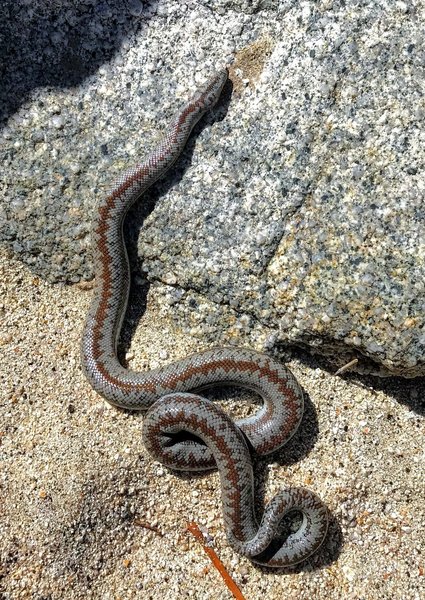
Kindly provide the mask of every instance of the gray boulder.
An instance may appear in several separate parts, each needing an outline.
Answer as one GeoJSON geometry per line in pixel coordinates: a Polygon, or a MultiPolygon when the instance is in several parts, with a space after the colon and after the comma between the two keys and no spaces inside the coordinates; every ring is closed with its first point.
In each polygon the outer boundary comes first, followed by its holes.
{"type": "MultiPolygon", "coordinates": [[[[132,27],[132,33],[112,57],[68,89],[65,84],[35,89],[10,115],[0,135],[4,179],[0,221],[0,237],[29,267],[51,281],[77,282],[93,275],[89,256],[90,222],[96,200],[120,171],[154,147],[173,113],[217,65],[233,61],[230,73],[234,89],[197,130],[175,171],[146,195],[145,202],[157,201],[143,221],[138,248],[146,278],[155,284],[179,327],[201,336],[206,344],[234,343],[270,349],[277,345],[299,346],[331,357],[336,367],[355,357],[361,370],[412,377],[425,374],[424,113],[424,39],[411,2],[394,2],[383,8],[372,3],[317,2],[183,2],[172,0],[144,8],[142,3],[131,3],[127,22],[114,2],[108,3],[108,15],[84,2],[60,15],[61,23],[47,19],[51,44],[66,47],[83,14],[92,9],[86,20],[115,40],[117,28],[132,27]]],[[[93,33],[87,37],[87,57],[100,41],[93,33]]],[[[18,20],[7,26],[20,28],[18,20]]]]}

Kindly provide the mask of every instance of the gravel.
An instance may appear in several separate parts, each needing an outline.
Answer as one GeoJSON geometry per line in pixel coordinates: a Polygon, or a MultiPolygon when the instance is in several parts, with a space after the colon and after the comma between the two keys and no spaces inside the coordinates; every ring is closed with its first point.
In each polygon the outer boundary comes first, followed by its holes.
{"type": "MultiPolygon", "coordinates": [[[[222,522],[218,474],[212,473],[198,476],[176,475],[150,460],[141,442],[142,415],[113,409],[94,393],[82,375],[79,362],[79,339],[91,292],[80,285],[65,287],[42,282],[10,254],[1,253],[1,301],[0,342],[2,347],[0,431],[1,455],[1,496],[0,546],[1,572],[0,595],[7,600],[22,598],[83,599],[173,598],[231,599],[229,592],[197,542],[186,532],[186,521],[195,520],[212,541],[213,547],[247,598],[314,598],[326,600],[345,598],[418,600],[423,597],[425,565],[424,525],[424,380],[339,378],[321,369],[306,354],[292,359],[288,364],[302,385],[307,397],[306,415],[298,434],[279,455],[255,462],[258,508],[286,485],[305,485],[318,494],[329,507],[331,518],[330,532],[322,550],[301,568],[282,573],[259,568],[233,552],[227,543],[222,522]]],[[[177,332],[164,307],[161,291],[154,286],[149,291],[147,308],[129,349],[131,369],[152,368],[201,348],[198,339],[177,332]]],[[[222,396],[225,407],[238,414],[250,396],[226,393],[222,396]]]]}

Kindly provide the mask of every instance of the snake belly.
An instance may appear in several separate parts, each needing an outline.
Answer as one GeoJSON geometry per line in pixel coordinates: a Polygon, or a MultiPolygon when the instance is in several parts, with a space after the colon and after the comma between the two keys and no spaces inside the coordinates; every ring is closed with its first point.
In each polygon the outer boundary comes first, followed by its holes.
{"type": "Polygon", "coordinates": [[[193,128],[205,113],[217,103],[228,76],[227,69],[217,72],[187,103],[175,117],[155,150],[143,161],[123,173],[97,207],[93,232],[93,248],[96,278],[93,299],[83,332],[81,353],[83,370],[93,389],[113,405],[127,409],[148,411],[145,420],[143,437],[148,449],[154,457],[175,469],[198,470],[218,467],[221,479],[223,512],[229,541],[235,550],[258,562],[277,567],[292,565],[310,556],[321,544],[326,534],[328,521],[326,508],[312,492],[304,489],[292,489],[279,493],[267,506],[259,526],[254,513],[252,465],[248,443],[258,455],[267,455],[283,446],[294,435],[302,418],[304,406],[302,390],[290,371],[271,357],[251,350],[238,348],[215,348],[197,353],[157,369],[145,372],[134,372],[122,366],[117,358],[117,344],[128,300],[130,273],[123,233],[123,222],[129,209],[142,194],[173,165],[180,155],[193,128]],[[234,385],[250,389],[259,394],[263,401],[261,409],[253,416],[233,422],[220,408],[204,398],[193,394],[210,386],[234,385]],[[303,521],[297,532],[289,536],[279,550],[263,561],[261,555],[272,542],[282,518],[290,511],[301,511],[303,521]],[[177,440],[172,459],[168,454],[173,437],[181,429],[200,438],[203,442],[177,440]]]}

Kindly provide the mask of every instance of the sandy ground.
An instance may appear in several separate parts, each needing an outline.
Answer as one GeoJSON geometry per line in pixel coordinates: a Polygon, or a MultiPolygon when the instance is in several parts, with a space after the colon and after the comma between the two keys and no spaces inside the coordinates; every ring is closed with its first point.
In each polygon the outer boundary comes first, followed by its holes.
{"type": "MultiPolygon", "coordinates": [[[[233,552],[226,540],[222,522],[218,475],[177,476],[151,460],[143,448],[141,437],[142,415],[113,409],[92,391],[82,374],[79,363],[79,339],[91,292],[80,287],[49,286],[3,252],[1,259],[0,344],[2,349],[0,434],[1,470],[1,598],[61,599],[94,598],[121,600],[136,598],[168,598],[226,599],[233,598],[198,542],[186,530],[186,522],[194,519],[209,536],[214,548],[247,599],[326,599],[417,599],[425,597],[425,543],[424,380],[378,380],[352,376],[336,377],[303,355],[288,364],[306,391],[307,411],[298,435],[278,456],[255,462],[260,505],[286,485],[304,485],[312,489],[326,502],[331,514],[330,530],[322,550],[306,564],[282,573],[257,567],[233,552]]],[[[154,285],[148,295],[148,306],[135,335],[129,355],[133,369],[157,366],[201,347],[200,341],[181,336],[157,304],[154,285]]],[[[226,391],[221,397],[232,410],[247,399],[239,394],[233,402],[226,391]]]]}

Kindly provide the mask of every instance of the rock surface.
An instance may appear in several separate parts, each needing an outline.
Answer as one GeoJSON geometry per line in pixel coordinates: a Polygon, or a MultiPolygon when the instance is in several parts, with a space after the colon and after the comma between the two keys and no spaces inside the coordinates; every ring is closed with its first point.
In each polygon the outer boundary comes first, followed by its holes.
{"type": "Polygon", "coordinates": [[[425,374],[425,326],[424,165],[423,36],[420,25],[420,7],[411,2],[358,2],[354,10],[344,2],[249,2],[241,1],[189,2],[172,1],[157,3],[82,2],[65,4],[60,11],[40,3],[6,4],[5,39],[24,41],[24,15],[31,24],[27,41],[8,64],[1,103],[7,119],[0,135],[1,158],[4,166],[3,199],[0,211],[0,236],[37,273],[50,281],[76,282],[92,275],[89,253],[90,220],[96,200],[115,176],[156,144],[173,113],[216,66],[231,62],[233,89],[197,131],[176,169],[148,195],[149,215],[141,208],[144,221],[138,245],[147,279],[158,282],[179,327],[200,335],[206,344],[230,341],[262,347],[288,343],[332,356],[336,365],[358,357],[358,368],[409,377],[425,374]]]}

